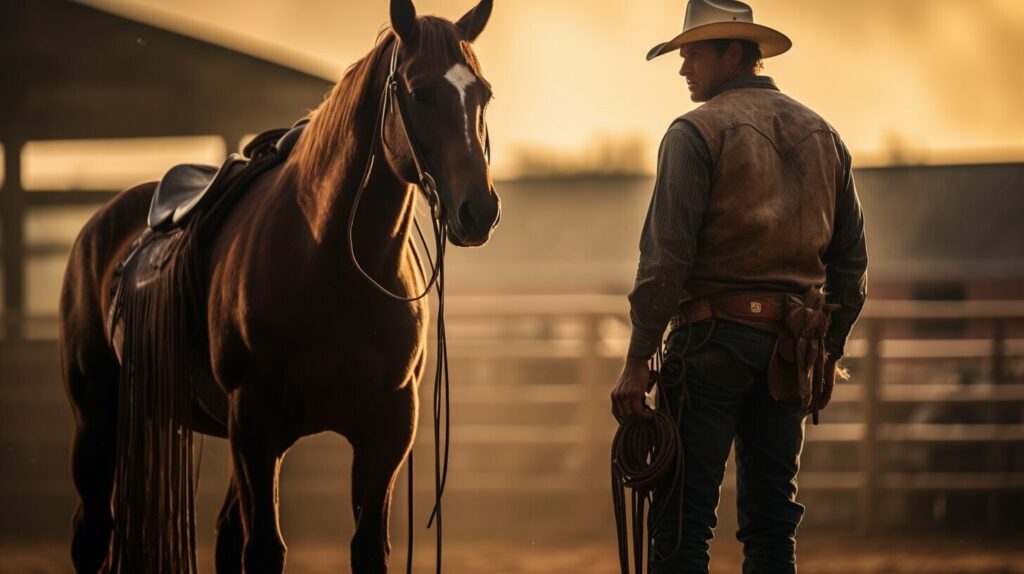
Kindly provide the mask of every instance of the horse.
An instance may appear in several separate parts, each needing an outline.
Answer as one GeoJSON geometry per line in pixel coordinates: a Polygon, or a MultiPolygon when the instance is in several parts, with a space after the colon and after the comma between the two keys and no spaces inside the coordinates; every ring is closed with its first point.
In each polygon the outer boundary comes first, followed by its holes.
{"type": "MultiPolygon", "coordinates": [[[[358,573],[388,572],[390,503],[397,474],[411,450],[418,422],[417,389],[425,369],[429,309],[421,297],[385,297],[379,289],[398,294],[422,293],[428,283],[412,239],[418,188],[432,200],[444,239],[461,248],[485,245],[500,218],[500,202],[491,178],[485,113],[492,94],[471,46],[489,21],[493,1],[482,0],[455,23],[435,16],[418,16],[411,0],[390,0],[390,21],[371,51],[352,66],[308,118],[309,123],[286,161],[257,177],[217,229],[206,255],[203,375],[225,398],[221,416],[205,416],[192,397],[190,430],[229,439],[233,475],[216,526],[215,562],[218,572],[282,572],[287,550],[279,528],[277,490],[279,471],[285,453],[299,438],[326,431],[342,435],[353,445],[352,504],[356,527],[351,543],[351,568],[358,573]]],[[[111,287],[118,264],[144,230],[154,182],[127,189],[104,206],[86,223],[73,245],[63,283],[60,304],[60,356],[65,387],[74,415],[71,467],[79,501],[73,517],[72,558],[76,571],[92,573],[111,566],[111,539],[116,538],[115,473],[117,468],[119,360],[104,322],[114,302],[111,287]]]]}

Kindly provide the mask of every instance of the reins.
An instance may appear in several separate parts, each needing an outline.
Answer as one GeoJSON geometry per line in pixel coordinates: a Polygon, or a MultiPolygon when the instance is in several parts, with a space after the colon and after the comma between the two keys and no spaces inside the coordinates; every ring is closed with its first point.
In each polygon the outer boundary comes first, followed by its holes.
{"type": "MultiPolygon", "coordinates": [[[[436,284],[443,269],[442,247],[447,231],[447,225],[443,216],[444,212],[433,176],[425,169],[426,161],[407,121],[398,91],[397,68],[398,44],[396,39],[392,52],[389,73],[381,97],[371,139],[371,150],[365,166],[360,185],[355,196],[349,218],[347,231],[350,257],[355,267],[366,280],[385,296],[400,302],[413,302],[424,298],[436,284]],[[353,237],[353,229],[362,195],[368,186],[376,160],[376,150],[384,148],[384,123],[387,118],[387,113],[391,106],[395,107],[412,153],[412,157],[417,173],[420,188],[431,210],[435,242],[435,251],[438,255],[438,262],[434,264],[430,278],[423,292],[415,296],[404,296],[393,293],[368,274],[359,262],[355,252],[353,237]]],[[[417,232],[426,249],[425,240],[418,222],[414,220],[417,232]]]]}
{"type": "MultiPolygon", "coordinates": [[[[438,298],[436,337],[437,347],[433,400],[433,417],[435,473],[435,504],[427,524],[428,529],[436,522],[436,572],[441,573],[443,528],[442,517],[442,499],[445,488],[449,463],[450,429],[450,385],[445,322],[444,263],[448,227],[436,183],[411,125],[400,94],[397,76],[398,52],[399,47],[396,39],[392,50],[389,73],[380,100],[371,143],[371,149],[349,218],[347,231],[350,257],[355,267],[366,280],[385,296],[400,302],[413,302],[423,298],[436,286],[438,298]],[[383,152],[386,145],[384,138],[387,115],[392,108],[397,114],[412,153],[413,162],[417,172],[418,185],[430,207],[434,237],[436,261],[432,260],[419,222],[414,218],[415,228],[432,269],[429,280],[424,276],[425,287],[422,293],[414,296],[403,296],[390,291],[367,273],[358,261],[353,243],[353,230],[361,197],[369,184],[378,149],[383,152]]],[[[414,536],[413,520],[414,508],[414,458],[410,449],[408,464],[408,548],[406,570],[411,574],[414,536]]],[[[490,157],[489,132],[483,153],[489,162],[490,157]]]]}

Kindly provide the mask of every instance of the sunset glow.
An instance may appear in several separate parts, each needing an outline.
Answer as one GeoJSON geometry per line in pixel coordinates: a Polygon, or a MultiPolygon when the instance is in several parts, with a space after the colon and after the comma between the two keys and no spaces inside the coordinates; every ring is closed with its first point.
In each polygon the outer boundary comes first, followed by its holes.
{"type": "MultiPolygon", "coordinates": [[[[1024,100],[1024,77],[1019,72],[1019,55],[1024,53],[1024,3],[1012,0],[864,0],[854,3],[814,0],[750,1],[757,21],[784,31],[795,42],[791,52],[766,61],[764,73],[775,77],[781,88],[825,116],[841,132],[860,165],[1010,161],[1024,160],[1024,118],[1018,103],[1024,100]]],[[[496,170],[499,177],[519,176],[537,149],[567,165],[587,165],[595,150],[624,147],[639,151],[632,167],[650,172],[660,136],[670,121],[693,107],[677,74],[680,60],[672,56],[645,63],[643,56],[649,47],[678,33],[684,12],[682,0],[591,0],[498,0],[491,23],[475,47],[497,96],[489,112],[496,170]]],[[[346,67],[369,50],[380,27],[388,21],[387,2],[300,0],[289,2],[259,2],[187,0],[89,0],[89,4],[309,70],[336,81],[346,67]]],[[[459,15],[473,5],[469,0],[419,0],[420,14],[459,15]]]]}

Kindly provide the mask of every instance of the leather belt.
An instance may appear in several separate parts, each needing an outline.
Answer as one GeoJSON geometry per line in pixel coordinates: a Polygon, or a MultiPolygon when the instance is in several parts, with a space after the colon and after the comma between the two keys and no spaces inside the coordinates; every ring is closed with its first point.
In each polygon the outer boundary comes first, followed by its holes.
{"type": "Polygon", "coordinates": [[[777,292],[747,292],[688,301],[681,304],[680,314],[672,318],[669,326],[672,331],[692,324],[711,319],[732,321],[770,332],[777,332],[782,328],[785,293],[777,292]]]}

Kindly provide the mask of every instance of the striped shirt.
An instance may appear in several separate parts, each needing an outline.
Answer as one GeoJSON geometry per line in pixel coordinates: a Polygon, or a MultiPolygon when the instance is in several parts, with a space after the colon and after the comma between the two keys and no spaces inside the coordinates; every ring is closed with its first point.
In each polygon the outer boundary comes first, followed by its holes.
{"type": "MultiPolygon", "coordinates": [[[[679,303],[685,296],[688,275],[698,248],[697,241],[711,189],[714,164],[705,141],[689,122],[676,121],[667,131],[659,149],[657,173],[651,200],[640,238],[640,256],[635,284],[629,296],[632,331],[628,354],[634,356],[650,356],[659,348],[668,322],[678,311],[679,303]]],[[[825,345],[830,355],[837,358],[843,355],[847,338],[866,300],[867,258],[862,211],[851,169],[851,158],[846,146],[836,137],[837,148],[841,150],[845,189],[837,190],[833,236],[822,260],[826,270],[825,292],[828,302],[841,305],[833,314],[825,345]]],[[[776,89],[771,77],[748,76],[724,84],[719,91],[744,87],[768,87],[776,89]]]]}

